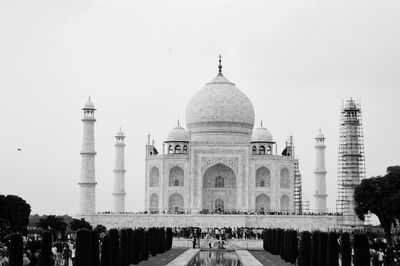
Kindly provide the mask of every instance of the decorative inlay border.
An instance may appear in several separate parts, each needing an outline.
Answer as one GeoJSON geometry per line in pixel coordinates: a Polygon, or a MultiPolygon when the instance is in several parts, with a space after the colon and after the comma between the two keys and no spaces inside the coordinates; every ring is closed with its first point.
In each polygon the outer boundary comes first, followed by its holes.
{"type": "Polygon", "coordinates": [[[239,163],[239,162],[238,158],[232,158],[216,157],[212,157],[210,158],[202,158],[201,163],[201,172],[203,173],[205,169],[207,169],[212,166],[216,164],[221,163],[226,165],[234,169],[236,174],[238,173],[239,163]]]}

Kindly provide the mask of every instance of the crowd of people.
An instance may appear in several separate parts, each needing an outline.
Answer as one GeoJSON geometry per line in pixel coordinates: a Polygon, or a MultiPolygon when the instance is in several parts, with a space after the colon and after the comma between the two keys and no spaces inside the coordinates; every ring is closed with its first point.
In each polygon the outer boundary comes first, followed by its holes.
{"type": "Polygon", "coordinates": [[[224,227],[220,228],[214,227],[215,228],[209,227],[205,228],[193,227],[174,227],[173,230],[174,236],[178,238],[191,239],[196,236],[205,239],[207,235],[214,239],[218,239],[222,238],[223,240],[234,239],[262,239],[263,228],[238,227],[224,227]]]}
{"type": "MultiPolygon", "coordinates": [[[[76,245],[75,247],[75,240],[71,237],[69,237],[68,240],[62,241],[57,241],[53,242],[52,251],[53,266],[70,266],[74,265],[76,245]]],[[[41,237],[38,235],[31,237],[23,237],[23,266],[35,266],[39,258],[40,250],[40,245],[41,237]]],[[[8,248],[5,244],[0,242],[0,266],[9,266],[8,248]]]]}
{"type": "MultiPolygon", "coordinates": [[[[199,212],[199,214],[213,215],[211,214],[224,215],[289,215],[312,216],[339,216],[343,214],[336,212],[313,212],[285,211],[281,211],[269,210],[265,211],[259,210],[258,211],[254,210],[245,211],[237,210],[222,210],[204,209],[199,212]]],[[[177,214],[192,214],[191,210],[149,210],[151,211],[135,212],[120,212],[117,214],[177,214]]],[[[114,212],[108,211],[98,212],[98,214],[115,214],[114,212]]]]}

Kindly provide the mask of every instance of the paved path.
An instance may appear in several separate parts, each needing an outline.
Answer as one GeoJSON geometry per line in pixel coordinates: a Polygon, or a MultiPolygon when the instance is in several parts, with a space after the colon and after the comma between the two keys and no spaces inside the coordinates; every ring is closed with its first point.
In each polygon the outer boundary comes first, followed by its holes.
{"type": "Polygon", "coordinates": [[[188,249],[182,254],[167,265],[168,266],[181,266],[189,264],[193,259],[200,251],[200,249],[188,249]]]}
{"type": "Polygon", "coordinates": [[[147,261],[143,261],[138,264],[138,265],[143,266],[162,266],[166,265],[177,257],[183,253],[188,249],[185,248],[174,248],[162,254],[158,254],[158,255],[154,257],[150,257],[147,261]]]}
{"type": "Polygon", "coordinates": [[[262,265],[267,266],[286,266],[293,265],[281,259],[280,256],[276,255],[272,255],[272,254],[263,250],[249,250],[250,253],[262,263],[262,265]]]}

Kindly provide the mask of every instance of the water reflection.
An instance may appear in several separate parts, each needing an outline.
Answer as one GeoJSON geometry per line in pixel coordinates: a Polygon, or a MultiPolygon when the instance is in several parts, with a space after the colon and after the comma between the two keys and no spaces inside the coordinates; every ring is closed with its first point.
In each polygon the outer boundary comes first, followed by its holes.
{"type": "Polygon", "coordinates": [[[188,265],[195,266],[201,266],[205,265],[212,266],[239,266],[241,265],[235,252],[233,251],[225,251],[216,250],[212,251],[203,251],[199,252],[194,260],[188,265]]]}

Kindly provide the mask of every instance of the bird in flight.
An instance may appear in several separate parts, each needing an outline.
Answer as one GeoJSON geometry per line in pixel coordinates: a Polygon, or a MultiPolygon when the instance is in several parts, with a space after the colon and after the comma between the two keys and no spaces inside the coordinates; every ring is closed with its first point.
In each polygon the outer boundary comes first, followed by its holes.
{"type": "Polygon", "coordinates": [[[17,151],[20,152],[23,150],[20,148],[18,148],[17,151]]]}

